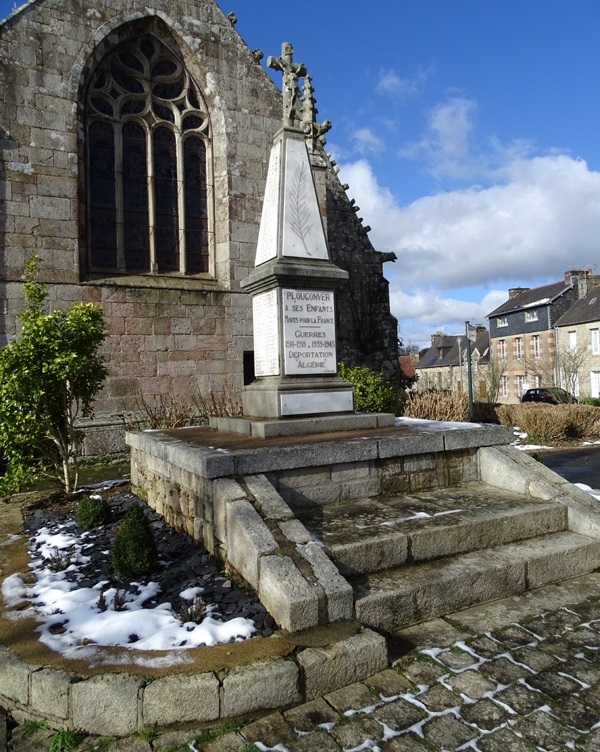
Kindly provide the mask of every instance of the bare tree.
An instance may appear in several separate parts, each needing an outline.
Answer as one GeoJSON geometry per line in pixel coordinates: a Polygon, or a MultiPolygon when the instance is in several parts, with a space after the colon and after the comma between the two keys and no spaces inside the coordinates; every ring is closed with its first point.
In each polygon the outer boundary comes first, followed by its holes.
{"type": "Polygon", "coordinates": [[[556,366],[557,376],[557,380],[561,386],[574,396],[578,396],[580,380],[580,376],[588,360],[589,354],[587,344],[581,344],[573,347],[568,346],[557,352],[557,361],[556,366]]]}
{"type": "Polygon", "coordinates": [[[486,387],[486,403],[496,403],[498,400],[502,379],[505,373],[507,364],[505,360],[500,360],[490,359],[488,367],[485,371],[484,379],[486,387]]]}

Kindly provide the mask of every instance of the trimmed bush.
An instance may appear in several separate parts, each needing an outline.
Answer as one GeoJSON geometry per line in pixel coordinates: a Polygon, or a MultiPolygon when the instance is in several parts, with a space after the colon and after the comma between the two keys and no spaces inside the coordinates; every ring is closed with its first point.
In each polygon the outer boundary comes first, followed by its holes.
{"type": "Polygon", "coordinates": [[[551,405],[531,403],[519,404],[500,405],[497,409],[497,415],[503,425],[517,426],[526,432],[530,440],[546,443],[550,443],[582,438],[597,439],[600,434],[600,412],[593,406],[577,404],[567,404],[551,405]]]}
{"type": "Polygon", "coordinates": [[[115,574],[121,579],[127,579],[134,576],[144,575],[156,570],[158,566],[158,551],[150,525],[140,505],[134,504],[125,514],[121,523],[113,549],[111,559],[115,574]]]}
{"type": "Polygon", "coordinates": [[[99,527],[110,522],[111,516],[111,510],[109,505],[102,497],[94,495],[89,497],[83,498],[79,503],[75,512],[76,519],[79,525],[85,529],[91,529],[99,527]]]}
{"type": "Polygon", "coordinates": [[[448,390],[431,390],[411,392],[405,406],[404,415],[408,417],[442,421],[469,421],[469,403],[467,394],[463,392],[452,392],[448,390]]]}
{"type": "Polygon", "coordinates": [[[339,367],[339,375],[351,383],[354,388],[354,406],[356,411],[368,413],[392,413],[396,415],[402,414],[405,398],[404,394],[393,387],[383,374],[363,366],[349,367],[340,362],[339,367]]]}

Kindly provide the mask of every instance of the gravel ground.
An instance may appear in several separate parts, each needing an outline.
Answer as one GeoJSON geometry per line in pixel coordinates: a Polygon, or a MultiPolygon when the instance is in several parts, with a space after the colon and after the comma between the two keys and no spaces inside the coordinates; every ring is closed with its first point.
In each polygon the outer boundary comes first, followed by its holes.
{"type": "MultiPolygon", "coordinates": [[[[77,582],[79,587],[92,587],[100,581],[106,582],[103,589],[117,588],[137,594],[137,587],[127,580],[119,580],[113,572],[110,559],[104,552],[112,549],[120,520],[132,504],[141,504],[149,520],[158,548],[161,567],[146,578],[135,577],[136,582],[157,581],[162,591],[155,597],[145,602],[144,607],[152,607],[168,601],[177,614],[188,603],[180,598],[180,593],[188,588],[202,587],[201,599],[206,606],[212,606],[211,617],[222,621],[242,617],[252,621],[256,629],[255,635],[269,636],[273,633],[274,621],[253,593],[238,586],[225,576],[218,561],[186,535],[175,532],[163,519],[130,491],[128,484],[103,484],[101,488],[93,487],[88,492],[102,495],[111,507],[112,519],[109,524],[90,532],[85,541],[94,545],[85,548],[85,553],[91,560],[74,572],[65,572],[68,581],[77,582]]],[[[72,523],[69,532],[84,531],[76,524],[74,503],[57,503],[32,511],[25,520],[25,530],[32,536],[44,526],[54,533],[66,523],[72,523]]]]}

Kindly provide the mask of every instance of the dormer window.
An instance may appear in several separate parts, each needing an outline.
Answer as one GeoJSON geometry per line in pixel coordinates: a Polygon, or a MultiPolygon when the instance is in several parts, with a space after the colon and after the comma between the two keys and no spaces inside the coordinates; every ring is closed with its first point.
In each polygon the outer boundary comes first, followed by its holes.
{"type": "Polygon", "coordinates": [[[531,322],[538,321],[538,311],[536,310],[529,310],[525,312],[525,322],[531,322]]]}
{"type": "Polygon", "coordinates": [[[497,326],[500,327],[504,327],[508,326],[508,322],[507,317],[499,317],[497,320],[497,326]]]}

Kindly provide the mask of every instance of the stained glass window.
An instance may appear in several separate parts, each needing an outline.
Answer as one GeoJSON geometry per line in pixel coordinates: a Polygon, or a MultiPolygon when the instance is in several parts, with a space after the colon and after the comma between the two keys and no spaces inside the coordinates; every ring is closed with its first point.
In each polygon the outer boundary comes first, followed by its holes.
{"type": "Polygon", "coordinates": [[[103,58],[92,73],[86,101],[87,136],[87,205],[90,270],[115,273],[179,273],[196,274],[209,272],[209,209],[208,205],[209,121],[202,99],[182,62],[157,37],[147,34],[116,47],[103,58]]]}

